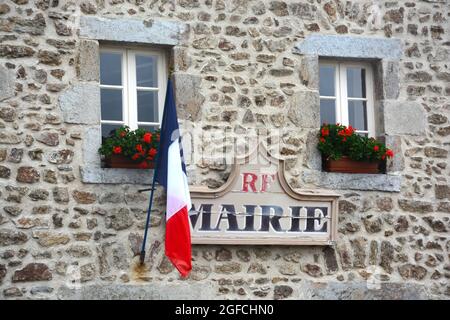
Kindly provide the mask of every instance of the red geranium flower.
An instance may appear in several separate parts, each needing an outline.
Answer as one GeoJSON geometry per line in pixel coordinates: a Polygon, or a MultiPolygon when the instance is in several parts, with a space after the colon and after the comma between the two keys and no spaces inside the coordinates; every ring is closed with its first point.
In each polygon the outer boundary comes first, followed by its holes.
{"type": "Polygon", "coordinates": [[[143,137],[143,141],[148,144],[151,143],[152,135],[150,132],[146,132],[148,133],[145,133],[143,137]]]}
{"type": "Polygon", "coordinates": [[[136,145],[136,149],[139,153],[143,153],[143,148],[141,144],[137,144],[139,145],[136,145]]]}
{"type": "Polygon", "coordinates": [[[153,157],[157,154],[157,150],[155,148],[151,148],[148,152],[148,155],[152,157],[153,157]]]}
{"type": "Polygon", "coordinates": [[[338,131],[338,135],[340,136],[347,137],[352,135],[354,131],[354,130],[350,125],[348,128],[344,128],[344,129],[338,131]]]}
{"type": "Polygon", "coordinates": [[[379,146],[377,145],[376,144],[373,148],[374,151],[377,152],[379,151],[379,146]]]}
{"type": "Polygon", "coordinates": [[[382,155],[381,159],[384,160],[385,160],[386,156],[384,155],[382,155]]]}
{"type": "Polygon", "coordinates": [[[132,156],[132,160],[136,160],[141,156],[139,154],[135,154],[132,156]]]}
{"type": "Polygon", "coordinates": [[[117,146],[113,147],[113,153],[116,154],[120,154],[122,152],[122,148],[120,146],[117,146]]]}
{"type": "Polygon", "coordinates": [[[391,157],[395,156],[394,155],[393,151],[391,149],[387,149],[386,154],[386,156],[391,157]]]}
{"type": "Polygon", "coordinates": [[[327,127],[323,127],[321,131],[322,135],[323,137],[324,135],[324,137],[329,135],[329,129],[327,127]]]}
{"type": "Polygon", "coordinates": [[[119,137],[123,137],[122,138],[126,136],[126,132],[125,131],[121,131],[119,135],[121,136],[119,137]]]}
{"type": "Polygon", "coordinates": [[[320,139],[320,142],[324,143],[325,141],[325,140],[322,136],[320,139]]]}
{"type": "Polygon", "coordinates": [[[345,132],[347,136],[349,136],[353,134],[354,130],[355,129],[351,126],[349,126],[349,127],[345,129],[345,132]]]}

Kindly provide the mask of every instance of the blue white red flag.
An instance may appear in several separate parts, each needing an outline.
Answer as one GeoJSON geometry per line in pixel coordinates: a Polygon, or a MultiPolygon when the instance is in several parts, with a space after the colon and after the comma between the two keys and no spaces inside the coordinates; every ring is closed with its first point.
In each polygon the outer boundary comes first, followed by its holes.
{"type": "Polygon", "coordinates": [[[191,260],[191,244],[190,227],[188,213],[191,207],[191,202],[185,166],[183,158],[183,153],[179,128],[177,118],[176,108],[171,80],[169,79],[168,83],[161,129],[159,152],[156,173],[156,181],[166,189],[167,196],[166,213],[166,222],[165,253],[183,277],[187,276],[192,269],[191,260]]]}

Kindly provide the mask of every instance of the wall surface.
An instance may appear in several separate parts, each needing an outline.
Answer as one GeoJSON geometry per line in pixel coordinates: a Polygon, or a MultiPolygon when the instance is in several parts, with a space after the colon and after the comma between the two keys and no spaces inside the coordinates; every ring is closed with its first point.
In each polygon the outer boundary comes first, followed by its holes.
{"type": "MultiPolygon", "coordinates": [[[[450,299],[450,175],[449,160],[450,138],[450,6],[447,0],[389,1],[291,0],[287,1],[225,0],[1,0],[0,5],[0,299],[136,299],[182,298],[227,299],[362,299],[450,299]],[[166,44],[175,70],[177,101],[182,124],[200,127],[203,133],[218,129],[229,132],[225,141],[222,136],[199,147],[207,155],[227,148],[233,139],[261,129],[278,133],[281,155],[289,158],[288,179],[293,187],[331,188],[340,193],[338,239],[335,246],[193,246],[193,271],[188,279],[182,279],[164,256],[164,225],[160,208],[153,212],[145,270],[136,267],[143,231],[148,195],[137,192],[143,185],[121,181],[112,184],[102,171],[90,170],[87,162],[98,157],[87,141],[99,111],[95,107],[98,72],[95,55],[103,28],[93,22],[98,18],[135,19],[121,28],[111,27],[112,40],[166,44]],[[395,150],[396,158],[388,164],[388,173],[395,181],[375,181],[363,176],[356,183],[341,176],[322,175],[315,147],[318,122],[317,60],[297,49],[309,35],[340,35],[400,40],[401,56],[397,63],[373,61],[384,83],[378,93],[380,117],[386,141],[395,150]]],[[[220,158],[188,162],[190,183],[218,187],[226,179],[230,168],[220,158]]],[[[158,209],[165,202],[160,189],[157,196],[158,209]]]]}

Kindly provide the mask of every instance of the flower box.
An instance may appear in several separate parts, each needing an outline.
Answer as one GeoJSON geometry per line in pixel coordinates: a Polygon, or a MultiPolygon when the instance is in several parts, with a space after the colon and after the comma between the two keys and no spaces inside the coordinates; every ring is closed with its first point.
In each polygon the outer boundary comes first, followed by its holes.
{"type": "Polygon", "coordinates": [[[145,166],[141,162],[137,162],[130,159],[124,156],[120,155],[113,154],[105,158],[105,167],[110,168],[118,168],[139,169],[154,169],[155,165],[156,164],[152,161],[148,161],[147,163],[147,167],[143,167],[145,166]]]}
{"type": "Polygon", "coordinates": [[[122,126],[110,134],[110,136],[106,137],[98,151],[104,160],[105,167],[110,168],[148,169],[154,169],[160,137],[160,133],[158,129],[153,132],[150,132],[140,128],[133,130],[126,126],[122,126]]]}
{"type": "Polygon", "coordinates": [[[324,163],[323,167],[325,171],[329,172],[352,173],[359,173],[376,174],[380,172],[379,168],[380,166],[380,161],[358,161],[352,160],[344,155],[342,158],[338,160],[328,159],[324,159],[324,163]]]}
{"type": "Polygon", "coordinates": [[[319,141],[317,146],[322,156],[323,170],[330,172],[355,173],[369,173],[374,174],[384,172],[386,160],[393,157],[394,153],[381,142],[363,135],[358,134],[352,126],[345,126],[338,124],[323,124],[318,135],[319,141]]]}

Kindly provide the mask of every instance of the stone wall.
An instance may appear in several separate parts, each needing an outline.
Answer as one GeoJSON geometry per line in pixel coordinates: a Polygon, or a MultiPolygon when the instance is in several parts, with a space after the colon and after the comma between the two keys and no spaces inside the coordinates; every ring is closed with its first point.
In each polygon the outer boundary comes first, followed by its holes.
{"type": "MultiPolygon", "coordinates": [[[[5,0],[0,3],[0,298],[228,298],[233,299],[262,298],[425,298],[448,299],[450,295],[450,199],[449,164],[450,134],[449,5],[447,0],[389,1],[292,0],[287,1],[251,0],[94,0],[86,1],[50,0],[5,0]],[[335,247],[227,246],[193,246],[193,271],[188,279],[182,280],[164,256],[164,228],[160,209],[153,211],[145,271],[136,267],[144,225],[148,195],[136,192],[143,186],[130,183],[117,175],[108,180],[103,172],[84,170],[86,159],[96,157],[95,151],[86,148],[93,119],[99,110],[87,108],[93,114],[67,115],[67,108],[77,104],[77,90],[94,85],[99,72],[84,62],[97,57],[86,54],[99,43],[85,40],[85,21],[94,18],[133,19],[137,32],[145,27],[169,26],[172,22],[187,26],[169,50],[175,72],[179,113],[185,125],[202,126],[202,130],[226,129],[235,137],[242,137],[250,130],[263,129],[279,133],[280,154],[290,158],[288,175],[291,185],[339,189],[339,237],[335,247]],[[387,83],[378,96],[386,141],[398,155],[387,167],[394,180],[367,181],[367,177],[360,177],[357,183],[342,176],[321,174],[314,145],[318,119],[317,65],[310,55],[295,50],[309,35],[325,35],[400,39],[402,54],[398,62],[374,63],[375,68],[397,77],[381,80],[387,83]],[[83,182],[82,172],[108,184],[83,182]]],[[[189,182],[217,187],[226,179],[228,166],[219,161],[207,159],[189,164],[189,182]]],[[[227,147],[229,140],[201,146],[207,154],[227,147]]],[[[127,30],[118,29],[117,40],[126,41],[127,30]]],[[[95,100],[94,96],[79,102],[80,108],[95,100]]],[[[164,200],[159,189],[156,201],[159,209],[164,200]]],[[[139,42],[137,35],[128,41],[139,42]]]]}

